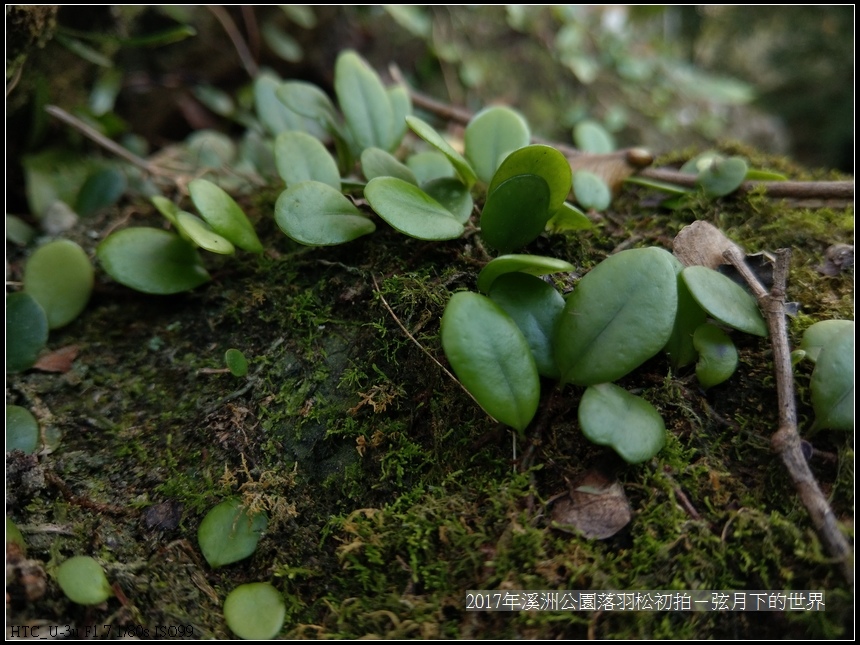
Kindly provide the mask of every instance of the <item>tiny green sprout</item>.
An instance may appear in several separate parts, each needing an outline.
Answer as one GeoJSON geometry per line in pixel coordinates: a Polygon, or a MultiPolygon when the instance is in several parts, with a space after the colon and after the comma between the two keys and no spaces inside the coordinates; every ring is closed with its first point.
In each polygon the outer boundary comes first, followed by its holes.
{"type": "Polygon", "coordinates": [[[248,361],[242,352],[234,348],[230,348],[225,353],[225,363],[232,374],[237,377],[243,377],[247,375],[248,371],[248,361]]]}
{"type": "Polygon", "coordinates": [[[246,640],[271,640],[280,632],[285,618],[286,606],[282,594],[269,583],[249,583],[237,587],[225,599],[223,609],[225,620],[229,628],[239,637],[246,640]]]}
{"type": "Polygon", "coordinates": [[[111,596],[113,592],[101,565],[90,556],[75,556],[62,563],[56,571],[56,579],[64,594],[73,602],[83,605],[95,605],[103,602],[111,596]]]}
{"type": "Polygon", "coordinates": [[[706,323],[697,328],[693,335],[693,345],[700,355],[696,367],[696,375],[703,388],[709,388],[717,385],[725,381],[732,376],[738,366],[738,354],[736,348],[727,334],[718,327],[706,323]]]}

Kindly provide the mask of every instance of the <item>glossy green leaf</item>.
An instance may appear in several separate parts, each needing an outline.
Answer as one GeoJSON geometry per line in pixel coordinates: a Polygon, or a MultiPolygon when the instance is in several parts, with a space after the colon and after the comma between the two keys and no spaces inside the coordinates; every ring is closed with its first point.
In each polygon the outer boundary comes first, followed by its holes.
{"type": "Polygon", "coordinates": [[[88,303],[94,285],[94,272],[93,267],[85,251],[75,243],[69,240],[56,240],[39,247],[28,260],[25,266],[23,280],[24,292],[33,297],[43,309],[47,318],[49,328],[54,329],[65,326],[79,316],[88,303]]]}
{"type": "Polygon", "coordinates": [[[350,200],[329,185],[313,181],[307,181],[292,185],[280,195],[275,205],[275,219],[278,225],[285,234],[299,243],[313,246],[342,244],[371,233],[376,229],[375,224],[358,210],[350,200]]]}
{"type": "Polygon", "coordinates": [[[391,149],[395,151],[401,143],[408,129],[406,121],[406,117],[412,114],[412,105],[410,96],[407,89],[401,85],[397,85],[392,87],[387,88],[386,92],[392,107],[393,119],[392,140],[391,149]]]}
{"type": "Polygon", "coordinates": [[[412,237],[427,240],[444,240],[458,238],[463,232],[463,226],[450,211],[418,187],[394,177],[378,177],[367,183],[364,191],[365,197],[375,212],[390,225],[397,230],[412,237]]]}
{"type": "Polygon", "coordinates": [[[578,412],[579,421],[583,434],[591,441],[599,445],[611,446],[627,463],[636,464],[649,459],[657,454],[665,444],[666,438],[665,424],[658,411],[648,402],[611,383],[602,383],[588,387],[582,397],[578,412]]]}
{"type": "Polygon", "coordinates": [[[176,293],[193,289],[207,282],[210,278],[193,245],[173,233],[160,229],[140,227],[124,229],[110,235],[97,247],[97,256],[103,268],[117,282],[133,289],[146,293],[164,295],[176,293]]]}
{"type": "Polygon", "coordinates": [[[319,139],[303,132],[297,131],[285,131],[278,135],[275,142],[274,154],[278,173],[288,187],[303,181],[313,180],[327,184],[337,190],[341,191],[341,183],[340,174],[335,160],[319,139]]]}
{"type": "Polygon", "coordinates": [[[100,210],[117,203],[127,189],[127,182],[125,174],[114,168],[103,168],[90,174],[79,191],[75,204],[74,209],[80,216],[85,217],[91,216],[100,210]]]}
{"type": "Polygon", "coordinates": [[[707,323],[699,326],[693,336],[693,343],[699,357],[696,367],[697,379],[703,388],[709,388],[717,385],[729,379],[736,370],[738,363],[738,353],[733,343],[727,334],[718,327],[707,323]]]}
{"type": "Polygon", "coordinates": [[[181,210],[177,204],[166,198],[160,195],[155,195],[150,198],[153,204],[160,213],[171,222],[174,226],[178,226],[178,216],[181,210]]]}
{"type": "Polygon", "coordinates": [[[670,338],[677,308],[677,280],[670,254],[660,248],[628,249],[609,257],[594,268],[581,280],[568,298],[556,332],[556,362],[561,372],[563,382],[585,385],[611,382],[625,375],[659,352],[670,338]]]}
{"type": "Polygon", "coordinates": [[[49,333],[47,316],[39,303],[31,295],[21,292],[7,294],[6,299],[6,373],[20,372],[28,369],[34,365],[41,351],[47,342],[49,333]]]}
{"type": "Polygon", "coordinates": [[[583,152],[594,154],[607,154],[615,150],[615,144],[611,135],[603,126],[594,120],[587,119],[578,123],[575,127],[573,133],[573,137],[576,147],[583,152]]]}
{"type": "Polygon", "coordinates": [[[443,349],[454,371],[462,383],[488,414],[499,421],[516,429],[522,434],[536,413],[540,394],[540,383],[535,361],[525,337],[510,316],[488,298],[479,294],[468,292],[458,292],[453,295],[446,308],[441,321],[441,334],[443,349]]]}
{"type": "Polygon", "coordinates": [[[819,352],[810,383],[812,404],[816,415],[814,429],[828,428],[838,430],[852,431],[854,426],[854,332],[853,328],[845,328],[831,337],[819,352]]]}
{"type": "Polygon", "coordinates": [[[805,353],[805,357],[815,363],[822,348],[831,342],[844,331],[850,329],[853,334],[854,327],[854,321],[848,320],[825,320],[811,325],[804,333],[800,347],[805,353]]]}
{"type": "Polygon", "coordinates": [[[252,225],[245,214],[235,201],[222,189],[210,181],[203,179],[195,179],[189,183],[188,188],[193,202],[198,211],[215,232],[222,236],[240,248],[253,253],[262,253],[264,249],[252,225]]]}
{"type": "MultiPolygon", "coordinates": [[[[513,151],[528,145],[530,141],[530,133],[528,125],[521,115],[509,108],[501,106],[493,106],[483,110],[472,118],[466,128],[464,136],[465,156],[479,179],[486,184],[490,183],[501,162],[513,151]]],[[[539,174],[529,169],[534,174],[539,174]]]]}
{"type": "Polygon", "coordinates": [[[559,292],[549,284],[537,277],[521,272],[512,272],[499,276],[492,284],[489,291],[489,298],[502,308],[515,322],[525,337],[533,354],[539,374],[546,377],[557,379],[560,375],[554,359],[553,342],[554,331],[565,304],[564,300],[559,292]]]}
{"type": "Polygon", "coordinates": [[[364,150],[361,154],[360,161],[361,159],[362,172],[367,180],[379,177],[389,176],[397,178],[412,184],[418,186],[418,182],[414,174],[406,165],[402,163],[389,153],[379,148],[372,147],[364,150]]]}
{"type": "Polygon", "coordinates": [[[15,405],[6,405],[6,423],[5,427],[6,439],[6,451],[19,450],[27,454],[35,453],[39,445],[40,435],[38,422],[31,412],[23,407],[15,405]]]}
{"type": "Polygon", "coordinates": [[[427,182],[422,186],[422,190],[448,210],[458,222],[465,224],[469,219],[472,213],[474,205],[470,191],[456,178],[449,178],[441,177],[427,182]]]}
{"type": "Polygon", "coordinates": [[[707,314],[699,305],[693,297],[680,275],[684,265],[672,255],[673,265],[677,275],[678,303],[676,316],[671,335],[664,349],[670,360],[672,365],[675,370],[695,362],[697,357],[697,352],[693,342],[693,335],[698,327],[705,323],[707,319],[707,314]]]}
{"type": "Polygon", "coordinates": [[[102,566],[91,557],[87,556],[75,556],[65,561],[57,568],[56,575],[57,582],[64,594],[73,602],[83,605],[95,605],[103,602],[113,595],[113,591],[108,581],[102,566]]]}
{"type": "Polygon", "coordinates": [[[474,171],[464,157],[458,152],[446,141],[428,124],[422,120],[414,116],[410,116],[405,119],[408,125],[414,133],[441,152],[453,166],[457,175],[469,189],[474,185],[477,179],[474,171]]]}
{"type": "Polygon", "coordinates": [[[275,90],[276,95],[288,109],[304,117],[314,120],[326,129],[339,129],[338,117],[334,106],[327,94],[314,84],[301,81],[285,81],[275,90]]]}
{"type": "Polygon", "coordinates": [[[612,198],[610,189],[606,183],[601,177],[587,170],[579,170],[573,174],[572,182],[573,192],[576,200],[584,209],[600,211],[606,210],[609,206],[612,198]]]}
{"type": "Polygon", "coordinates": [[[179,211],[177,215],[177,228],[188,239],[198,246],[210,252],[221,254],[233,254],[235,250],[234,246],[229,240],[214,232],[211,226],[201,219],[191,214],[184,211],[179,211]]]}
{"type": "Polygon", "coordinates": [[[440,152],[434,151],[425,151],[409,156],[406,161],[406,164],[413,172],[420,185],[438,178],[455,178],[456,174],[453,167],[445,155],[440,152]]]}
{"type": "Polygon", "coordinates": [[[594,223],[580,210],[571,204],[564,202],[562,206],[553,213],[546,226],[547,230],[554,233],[559,233],[567,231],[586,230],[594,228],[594,223]]]}
{"type": "Polygon", "coordinates": [[[515,176],[530,174],[539,176],[546,182],[549,189],[549,197],[548,210],[553,215],[563,204],[571,191],[571,172],[570,165],[566,158],[557,149],[544,145],[531,145],[516,150],[506,157],[493,176],[488,189],[488,196],[492,194],[502,183],[515,176]]]}
{"type": "Polygon", "coordinates": [[[715,158],[708,167],[701,172],[697,178],[697,184],[701,186],[706,194],[713,197],[725,196],[736,190],[746,178],[748,167],[746,161],[739,157],[730,157],[722,159],[715,158]]]}
{"type": "Polygon", "coordinates": [[[394,140],[396,128],[394,112],[388,95],[377,73],[354,51],[344,51],[338,56],[335,66],[335,91],[347,125],[357,146],[356,153],[373,146],[389,151],[393,149],[398,142],[394,140]]]}
{"type": "Polygon", "coordinates": [[[239,377],[247,376],[248,370],[248,361],[242,352],[234,348],[230,348],[225,353],[225,362],[228,368],[233,375],[239,377]]]}
{"type": "Polygon", "coordinates": [[[244,559],[253,553],[262,534],[269,523],[264,513],[258,513],[251,516],[241,504],[239,500],[233,499],[220,503],[209,511],[202,521],[198,530],[198,543],[205,558],[211,567],[215,568],[244,559]]]}
{"type": "Polygon", "coordinates": [[[481,235],[488,244],[503,253],[508,253],[529,243],[544,231],[550,216],[549,208],[550,192],[546,181],[538,175],[526,174],[514,176],[506,180],[493,190],[486,199],[480,218],[481,235]]]}
{"type": "Polygon", "coordinates": [[[741,286],[715,270],[702,266],[691,266],[683,269],[681,276],[693,297],[702,308],[713,318],[723,324],[743,332],[764,337],[768,335],[767,325],[753,297],[741,286]]]}
{"type": "Polygon", "coordinates": [[[254,92],[255,106],[258,118],[270,135],[274,137],[287,130],[296,130],[307,131],[304,118],[287,107],[278,97],[277,93],[281,85],[281,80],[275,75],[264,71],[255,79],[253,88],[254,92]]]}
{"type": "Polygon", "coordinates": [[[535,276],[539,276],[562,272],[571,272],[575,270],[574,266],[566,261],[555,258],[542,256],[513,254],[500,256],[490,261],[480,272],[477,279],[477,288],[484,293],[488,293],[495,280],[502,275],[513,272],[523,272],[535,276]]]}
{"type": "Polygon", "coordinates": [[[284,622],[286,611],[285,601],[281,593],[269,583],[251,583],[238,586],[225,599],[223,609],[225,621],[232,632],[244,640],[272,640],[280,631],[284,622]]]}

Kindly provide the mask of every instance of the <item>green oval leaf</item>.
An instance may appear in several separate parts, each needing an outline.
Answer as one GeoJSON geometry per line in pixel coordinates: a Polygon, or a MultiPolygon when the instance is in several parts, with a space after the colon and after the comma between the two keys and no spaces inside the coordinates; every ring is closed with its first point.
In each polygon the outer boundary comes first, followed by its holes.
{"type": "Polygon", "coordinates": [[[411,169],[420,185],[423,185],[432,180],[439,178],[454,178],[456,174],[453,167],[445,155],[436,151],[425,151],[409,156],[406,161],[406,165],[411,169]]]}
{"type": "Polygon", "coordinates": [[[594,223],[580,210],[571,204],[564,202],[560,208],[553,213],[550,219],[547,223],[546,229],[551,232],[558,233],[567,231],[586,230],[594,228],[594,223]]]}
{"type": "Polygon", "coordinates": [[[37,301],[44,311],[47,319],[49,328],[54,329],[65,326],[79,316],[88,303],[94,285],[94,270],[88,256],[80,246],[69,240],[56,240],[39,247],[28,260],[24,269],[23,290],[37,301]]]}
{"type": "Polygon", "coordinates": [[[5,222],[6,224],[6,240],[20,246],[26,246],[30,244],[36,236],[36,232],[34,228],[28,224],[22,219],[13,215],[6,214],[5,222]]]}
{"type": "Polygon", "coordinates": [[[290,110],[304,117],[312,119],[328,130],[339,130],[337,113],[328,95],[316,85],[301,81],[284,81],[275,91],[277,98],[290,110]]]}
{"type": "Polygon", "coordinates": [[[582,397],[578,412],[579,423],[585,436],[595,444],[611,446],[626,462],[633,464],[640,463],[656,455],[665,444],[666,438],[665,424],[658,411],[648,402],[611,383],[602,383],[588,387],[582,397]]]}
{"type": "Polygon", "coordinates": [[[300,182],[310,180],[318,181],[329,185],[339,191],[341,187],[340,174],[335,160],[319,139],[303,132],[297,131],[286,131],[279,134],[276,139],[274,152],[278,173],[288,187],[300,182]]]}
{"type": "Polygon", "coordinates": [[[194,289],[210,279],[193,245],[173,233],[159,229],[140,227],[126,229],[113,233],[97,247],[97,256],[105,271],[120,284],[145,293],[165,295],[194,289]]]}
{"type": "Polygon", "coordinates": [[[347,125],[357,146],[357,153],[369,147],[377,147],[390,152],[398,142],[394,140],[395,129],[394,114],[389,97],[377,73],[355,51],[344,51],[338,56],[335,66],[335,92],[347,125]]]}
{"type": "Polygon", "coordinates": [[[6,295],[6,372],[11,373],[25,371],[34,365],[41,351],[47,342],[49,333],[48,322],[45,312],[36,300],[28,294],[21,292],[6,295]]]}
{"type": "Polygon", "coordinates": [[[292,239],[302,244],[311,245],[332,245],[344,243],[373,232],[376,228],[374,223],[357,209],[349,199],[329,185],[314,181],[307,181],[292,185],[280,195],[275,206],[275,220],[283,232],[292,239]]]}
{"type": "Polygon", "coordinates": [[[570,165],[566,158],[557,149],[544,145],[538,144],[524,147],[514,151],[505,158],[492,178],[488,190],[488,195],[492,194],[502,183],[515,176],[530,174],[539,176],[546,182],[549,189],[549,197],[548,210],[552,215],[563,205],[570,192],[572,178],[570,165]]]}
{"type": "Polygon", "coordinates": [[[477,178],[474,171],[464,157],[449,144],[428,124],[419,118],[412,116],[407,116],[406,121],[415,134],[444,154],[453,167],[458,176],[469,189],[475,184],[477,178]]]}
{"type": "Polygon", "coordinates": [[[472,118],[466,128],[464,136],[465,156],[481,181],[488,185],[503,159],[513,151],[528,145],[530,140],[530,133],[528,125],[521,115],[508,107],[494,106],[483,110],[472,118]]]}
{"type": "Polygon", "coordinates": [[[561,272],[571,272],[575,270],[574,266],[568,262],[556,258],[540,256],[511,254],[500,256],[489,262],[480,272],[477,279],[477,288],[483,293],[487,294],[495,280],[501,275],[512,272],[523,272],[531,275],[538,276],[561,272]]]}
{"type": "Polygon", "coordinates": [[[656,354],[666,345],[673,327],[677,306],[677,280],[670,253],[658,248],[625,250],[604,260],[582,279],[568,298],[556,332],[556,362],[562,374],[562,381],[582,385],[591,385],[610,382],[622,377],[656,354]]]}
{"type": "Polygon", "coordinates": [[[178,226],[178,216],[181,210],[174,202],[160,195],[155,195],[150,198],[153,204],[159,212],[175,226],[178,226]]]}
{"type": "Polygon", "coordinates": [[[594,154],[607,154],[615,150],[615,144],[612,137],[606,129],[600,124],[593,120],[587,119],[578,123],[574,129],[573,136],[576,147],[583,152],[594,154]]]}
{"type": "Polygon", "coordinates": [[[248,370],[248,361],[242,352],[234,348],[230,348],[225,353],[225,362],[228,368],[233,375],[239,377],[247,376],[248,370]]]}
{"type": "Polygon", "coordinates": [[[696,373],[699,383],[706,389],[717,385],[725,381],[733,375],[738,365],[738,353],[733,343],[727,334],[717,327],[708,323],[698,326],[693,336],[693,343],[700,356],[696,366],[696,373]]]}
{"type": "Polygon", "coordinates": [[[202,217],[207,221],[214,231],[240,248],[253,253],[262,253],[264,249],[253,227],[245,214],[235,201],[222,189],[210,181],[200,178],[190,182],[188,187],[192,200],[202,217]]]}
{"type": "Polygon", "coordinates": [[[95,605],[103,602],[113,595],[113,591],[100,564],[91,557],[87,556],[75,556],[63,562],[56,571],[57,582],[64,593],[71,601],[83,605],[95,605]]]}
{"type": "Polygon", "coordinates": [[[286,606],[282,594],[269,583],[250,583],[241,585],[232,591],[224,601],[223,612],[228,627],[240,638],[248,640],[272,640],[280,631],[283,625],[286,612],[286,606]]]}
{"type": "Polygon", "coordinates": [[[427,240],[444,240],[458,238],[463,232],[463,225],[455,219],[452,213],[416,186],[394,177],[378,177],[369,181],[364,190],[365,197],[375,212],[396,230],[415,238],[427,240]]]}
{"type": "Polygon", "coordinates": [[[737,189],[746,178],[748,167],[744,159],[738,157],[718,158],[713,159],[709,165],[699,174],[696,181],[708,196],[717,197],[728,195],[737,189]]]}
{"type": "Polygon", "coordinates": [[[402,163],[389,153],[379,148],[367,148],[361,154],[361,161],[362,171],[366,179],[370,180],[377,177],[392,176],[417,186],[418,182],[414,174],[406,165],[402,163]]]}
{"type": "Polygon", "coordinates": [[[28,409],[16,405],[6,405],[6,451],[19,450],[27,454],[33,454],[38,447],[40,438],[39,425],[36,419],[28,409]]]}
{"type": "Polygon", "coordinates": [[[278,97],[277,92],[281,85],[281,80],[273,74],[264,72],[255,79],[253,88],[256,112],[260,121],[271,136],[276,136],[282,132],[289,130],[299,130],[306,131],[304,119],[286,106],[278,97]]]}
{"type": "Polygon", "coordinates": [[[408,128],[405,118],[412,113],[412,105],[410,96],[408,90],[400,84],[392,87],[387,88],[386,92],[392,108],[393,118],[392,139],[391,150],[396,150],[402,142],[408,128]]]}
{"type": "Polygon", "coordinates": [[[469,190],[457,179],[440,177],[427,182],[422,186],[422,190],[448,210],[458,222],[465,224],[469,219],[472,213],[474,204],[469,190]]]}
{"type": "Polygon", "coordinates": [[[234,141],[223,133],[212,130],[198,130],[187,137],[186,142],[189,155],[198,167],[219,169],[230,166],[236,157],[237,150],[234,141]]]}
{"type": "Polygon", "coordinates": [[[188,239],[198,246],[210,252],[221,254],[233,254],[236,250],[230,241],[214,232],[211,227],[206,222],[190,213],[183,211],[179,211],[177,215],[177,228],[188,239]]]}
{"type": "Polygon", "coordinates": [[[846,329],[850,329],[853,334],[854,321],[846,320],[825,320],[811,325],[804,333],[800,347],[805,353],[805,357],[810,359],[811,361],[816,362],[822,348],[831,342],[846,329]]]}
{"type": "Polygon", "coordinates": [[[198,530],[198,543],[205,558],[211,567],[215,568],[244,559],[253,553],[262,534],[269,523],[264,513],[258,513],[251,516],[237,499],[222,502],[210,510],[204,518],[198,530]]]}
{"type": "Polygon", "coordinates": [[[836,334],[821,348],[810,382],[811,398],[816,417],[815,429],[827,428],[850,431],[854,429],[854,332],[852,324],[851,329],[846,328],[836,334]]]}
{"type": "Polygon", "coordinates": [[[572,183],[573,191],[577,202],[585,209],[592,209],[598,211],[602,211],[608,208],[611,202],[611,192],[605,181],[596,174],[586,170],[579,170],[573,174],[572,183]]]}
{"type": "Polygon", "coordinates": [[[536,365],[527,341],[513,320],[497,305],[483,295],[467,292],[459,292],[453,295],[446,308],[441,321],[441,334],[443,349],[454,371],[462,383],[489,415],[523,433],[536,412],[540,394],[540,384],[536,365]]]}
{"type": "Polygon", "coordinates": [[[80,190],[73,210],[83,217],[88,217],[100,210],[116,203],[123,195],[127,187],[127,182],[125,174],[114,168],[102,168],[89,175],[80,190]]]}
{"type": "Polygon", "coordinates": [[[529,243],[544,231],[550,215],[549,208],[550,193],[548,183],[539,175],[526,174],[514,176],[504,181],[489,194],[483,208],[480,219],[481,233],[486,242],[503,253],[508,253],[529,243]]]}
{"type": "Polygon", "coordinates": [[[703,266],[691,266],[683,269],[681,276],[696,302],[713,318],[723,324],[743,332],[764,337],[768,335],[767,325],[753,297],[742,287],[729,278],[714,270],[703,266]]]}
{"type": "Polygon", "coordinates": [[[525,337],[533,354],[538,371],[540,375],[556,379],[560,376],[554,359],[553,340],[554,331],[566,303],[559,292],[549,284],[537,277],[521,272],[512,272],[501,276],[493,282],[489,294],[490,299],[502,308],[515,322],[525,337]]]}
{"type": "Polygon", "coordinates": [[[707,314],[698,304],[690,292],[680,274],[685,266],[672,255],[673,263],[677,276],[678,302],[677,311],[671,335],[664,348],[664,352],[668,355],[674,369],[678,369],[694,362],[698,356],[693,343],[693,335],[698,327],[705,323],[707,319],[707,314]]]}

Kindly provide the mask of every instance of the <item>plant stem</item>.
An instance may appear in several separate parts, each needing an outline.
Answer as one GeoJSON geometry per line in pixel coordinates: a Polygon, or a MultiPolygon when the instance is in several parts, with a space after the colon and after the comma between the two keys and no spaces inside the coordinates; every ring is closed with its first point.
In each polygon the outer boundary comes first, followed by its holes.
{"type": "Polygon", "coordinates": [[[838,560],[844,577],[853,588],[854,580],[853,553],[847,540],[840,530],[837,520],[808,465],[801,449],[801,442],[798,432],[793,378],[784,304],[790,261],[790,249],[780,249],[775,252],[774,286],[769,294],[747,265],[741,252],[736,248],[728,248],[722,255],[738,270],[752,290],[767,320],[772,343],[778,402],[779,427],[771,438],[772,447],[780,457],[794,482],[796,490],[808,512],[816,529],[830,554],[838,560]]]}

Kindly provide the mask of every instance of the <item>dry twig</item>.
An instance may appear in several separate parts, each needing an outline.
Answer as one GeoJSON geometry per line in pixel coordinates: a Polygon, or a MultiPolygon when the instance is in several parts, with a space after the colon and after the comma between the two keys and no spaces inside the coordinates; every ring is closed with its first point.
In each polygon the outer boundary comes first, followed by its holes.
{"type": "Polygon", "coordinates": [[[752,290],[767,320],[772,343],[778,402],[779,427],[771,439],[774,451],[780,456],[794,483],[799,496],[807,510],[818,533],[831,555],[838,560],[844,577],[853,588],[854,581],[853,552],[847,540],[840,530],[836,517],[810,469],[801,449],[801,442],[798,432],[793,379],[785,311],[785,294],[790,262],[790,249],[777,250],[774,274],[774,284],[769,294],[747,265],[741,252],[736,248],[729,248],[724,253],[725,258],[738,270],[752,290]]]}

